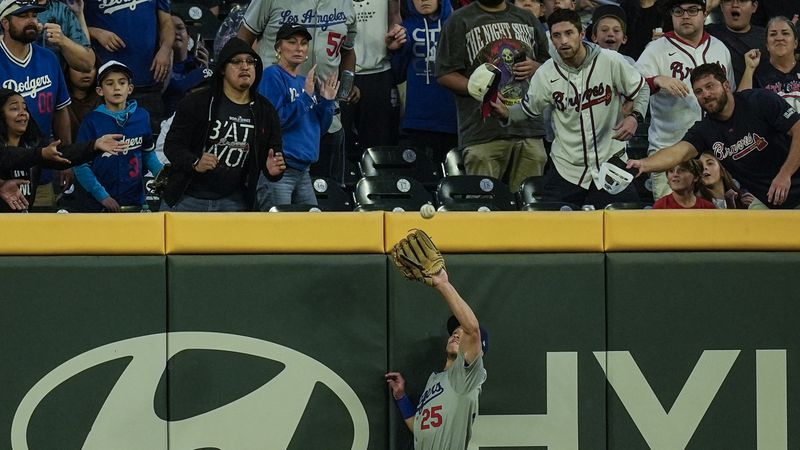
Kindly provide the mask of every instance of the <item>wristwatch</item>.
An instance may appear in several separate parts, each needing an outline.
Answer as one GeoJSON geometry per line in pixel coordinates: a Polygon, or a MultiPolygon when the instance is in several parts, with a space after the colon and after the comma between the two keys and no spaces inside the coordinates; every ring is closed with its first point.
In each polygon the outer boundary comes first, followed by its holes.
{"type": "Polygon", "coordinates": [[[642,124],[644,122],[644,118],[641,113],[637,112],[639,111],[634,110],[627,116],[633,116],[636,120],[638,124],[642,124]]]}

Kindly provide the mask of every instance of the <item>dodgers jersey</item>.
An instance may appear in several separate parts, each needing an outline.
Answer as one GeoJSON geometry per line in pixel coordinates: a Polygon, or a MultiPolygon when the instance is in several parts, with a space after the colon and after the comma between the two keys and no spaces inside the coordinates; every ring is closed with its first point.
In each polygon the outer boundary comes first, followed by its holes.
{"type": "Polygon", "coordinates": [[[94,50],[101,61],[117,60],[128,66],[133,74],[133,85],[142,87],[156,84],[150,67],[159,47],[159,37],[158,10],[170,13],[170,0],[85,0],[85,18],[88,26],[95,27],[114,32],[125,42],[126,46],[115,52],[110,52],[100,45],[94,45],[94,50]]]}
{"type": "Polygon", "coordinates": [[[624,99],[636,100],[638,111],[646,109],[647,88],[645,80],[625,59],[623,55],[590,43],[583,43],[587,50],[587,57],[579,68],[573,68],[563,63],[557,53],[540,67],[534,75],[527,93],[520,108],[511,108],[511,121],[526,117],[540,117],[547,105],[553,106],[552,115],[556,132],[550,155],[559,174],[569,182],[587,189],[593,180],[599,190],[602,185],[599,175],[600,165],[605,162],[622,148],[621,142],[613,139],[624,99]]]}
{"type": "Polygon", "coordinates": [[[58,58],[52,51],[35,44],[29,44],[29,50],[26,56],[21,59],[16,58],[7,48],[0,38],[0,48],[4,54],[0,58],[0,77],[3,81],[2,86],[17,92],[25,99],[28,110],[45,137],[51,137],[54,112],[68,106],[71,101],[58,58]]]}
{"type": "MultiPolygon", "coordinates": [[[[356,19],[352,0],[259,0],[251,2],[244,16],[243,26],[258,37],[256,49],[263,62],[263,67],[268,67],[276,61],[275,38],[278,30],[284,23],[298,23],[306,27],[312,36],[308,52],[309,59],[301,66],[300,73],[304,75],[316,64],[316,76],[324,80],[331,73],[339,70],[342,49],[353,49],[356,33],[356,19]]],[[[336,114],[328,132],[335,132],[341,129],[340,115],[336,114]]]]}
{"type": "Polygon", "coordinates": [[[104,105],[86,115],[78,133],[78,141],[87,141],[96,139],[106,134],[117,133],[123,134],[122,142],[126,145],[124,150],[118,154],[102,153],[95,157],[93,161],[76,168],[76,175],[85,189],[99,201],[110,195],[121,205],[141,205],[145,203],[144,176],[148,169],[157,174],[161,167],[148,167],[147,162],[143,157],[143,152],[152,152],[154,146],[149,115],[146,110],[139,108],[134,109],[122,126],[112,117],[100,111],[104,105]],[[91,183],[83,183],[93,177],[100,183],[101,188],[91,183]]]}
{"type": "Polygon", "coordinates": [[[418,404],[414,422],[414,434],[415,450],[450,450],[465,449],[471,437],[472,424],[478,412],[478,399],[482,386],[487,376],[481,355],[469,366],[465,365],[464,355],[460,351],[453,364],[445,371],[431,374],[418,404]]]}
{"type": "Polygon", "coordinates": [[[690,75],[694,68],[705,63],[717,63],[724,67],[733,90],[735,90],[730,51],[721,41],[707,33],[704,33],[697,47],[693,47],[673,32],[668,32],[662,37],[648,44],[635,66],[647,80],[652,89],[650,100],[651,121],[648,133],[650,151],[659,150],[670,146],[680,141],[684,134],[694,123],[702,118],[701,109],[692,89],[690,75]],[[657,76],[669,76],[683,81],[690,93],[685,97],[675,97],[665,91],[657,90],[651,80],[657,76]]]}

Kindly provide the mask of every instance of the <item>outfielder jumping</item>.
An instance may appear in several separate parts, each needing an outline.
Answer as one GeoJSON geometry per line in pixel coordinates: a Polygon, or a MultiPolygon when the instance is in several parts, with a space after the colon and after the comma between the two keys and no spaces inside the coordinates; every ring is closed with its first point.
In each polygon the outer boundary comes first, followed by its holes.
{"type": "Polygon", "coordinates": [[[405,380],[399,372],[386,373],[385,377],[407,426],[413,432],[415,449],[445,450],[466,449],[471,437],[471,428],[478,411],[478,399],[482,385],[486,378],[482,357],[487,350],[488,336],[470,307],[449,281],[442,256],[428,235],[420,230],[416,230],[395,245],[391,253],[397,267],[407,278],[423,282],[437,290],[448,305],[453,314],[447,322],[449,337],[446,346],[447,356],[443,372],[432,372],[416,408],[405,392],[405,380]]]}

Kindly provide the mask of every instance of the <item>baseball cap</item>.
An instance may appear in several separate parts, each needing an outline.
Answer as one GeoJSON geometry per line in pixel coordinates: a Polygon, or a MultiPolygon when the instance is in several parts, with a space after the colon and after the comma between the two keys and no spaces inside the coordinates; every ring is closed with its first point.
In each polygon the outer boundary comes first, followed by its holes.
{"type": "Polygon", "coordinates": [[[104,64],[98,69],[97,76],[97,84],[100,85],[105,77],[113,71],[118,72],[123,72],[132,82],[133,76],[132,71],[124,64],[118,61],[114,60],[110,60],[104,64]]]}
{"type": "Polygon", "coordinates": [[[289,38],[296,35],[301,35],[309,40],[313,39],[311,35],[308,31],[303,25],[296,23],[286,23],[280,27],[276,35],[276,44],[277,46],[277,41],[289,38]]]}
{"type": "Polygon", "coordinates": [[[627,23],[627,19],[625,11],[620,6],[611,4],[604,4],[606,5],[601,5],[596,8],[592,16],[591,25],[593,28],[601,19],[608,17],[616,18],[621,24],[623,33],[626,33],[627,23]]]}
{"type": "Polygon", "coordinates": [[[44,11],[46,7],[38,4],[37,0],[3,0],[0,4],[0,19],[4,18],[9,15],[18,15],[30,11],[40,12],[44,11]]]}
{"type": "MultiPolygon", "coordinates": [[[[484,327],[480,325],[481,344],[481,348],[484,355],[488,353],[489,343],[489,337],[488,333],[484,327]]],[[[447,322],[447,326],[448,334],[452,335],[453,331],[461,325],[458,320],[454,315],[449,318],[447,322]]]]}
{"type": "Polygon", "coordinates": [[[482,111],[484,119],[489,117],[492,111],[491,102],[497,100],[499,84],[501,77],[501,72],[497,67],[489,63],[484,63],[475,69],[469,78],[468,83],[468,93],[476,100],[482,103],[482,111]]]}

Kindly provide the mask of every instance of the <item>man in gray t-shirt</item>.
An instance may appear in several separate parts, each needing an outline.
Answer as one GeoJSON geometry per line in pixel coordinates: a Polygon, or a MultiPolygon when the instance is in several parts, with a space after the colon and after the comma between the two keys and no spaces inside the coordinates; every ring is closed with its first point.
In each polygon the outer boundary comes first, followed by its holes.
{"type": "Polygon", "coordinates": [[[502,178],[510,163],[510,189],[517,192],[524,177],[541,175],[547,159],[542,140],[545,132],[541,119],[532,119],[503,128],[495,116],[483,117],[480,103],[467,94],[468,81],[475,68],[485,63],[493,64],[500,72],[499,92],[508,106],[521,102],[527,90],[531,77],[542,63],[549,58],[546,36],[541,24],[530,11],[515,6],[503,0],[478,0],[452,13],[445,24],[436,53],[436,74],[438,82],[455,94],[458,117],[459,146],[463,151],[467,174],[502,178]]]}
{"type": "Polygon", "coordinates": [[[449,281],[447,273],[444,269],[433,277],[432,285],[442,296],[453,314],[447,322],[449,336],[446,347],[446,362],[443,371],[432,373],[416,407],[405,393],[405,379],[399,372],[386,373],[385,377],[407,426],[414,433],[415,450],[447,450],[466,449],[471,437],[472,424],[478,412],[478,398],[487,375],[481,359],[488,348],[488,333],[480,326],[475,314],[449,281]]]}

